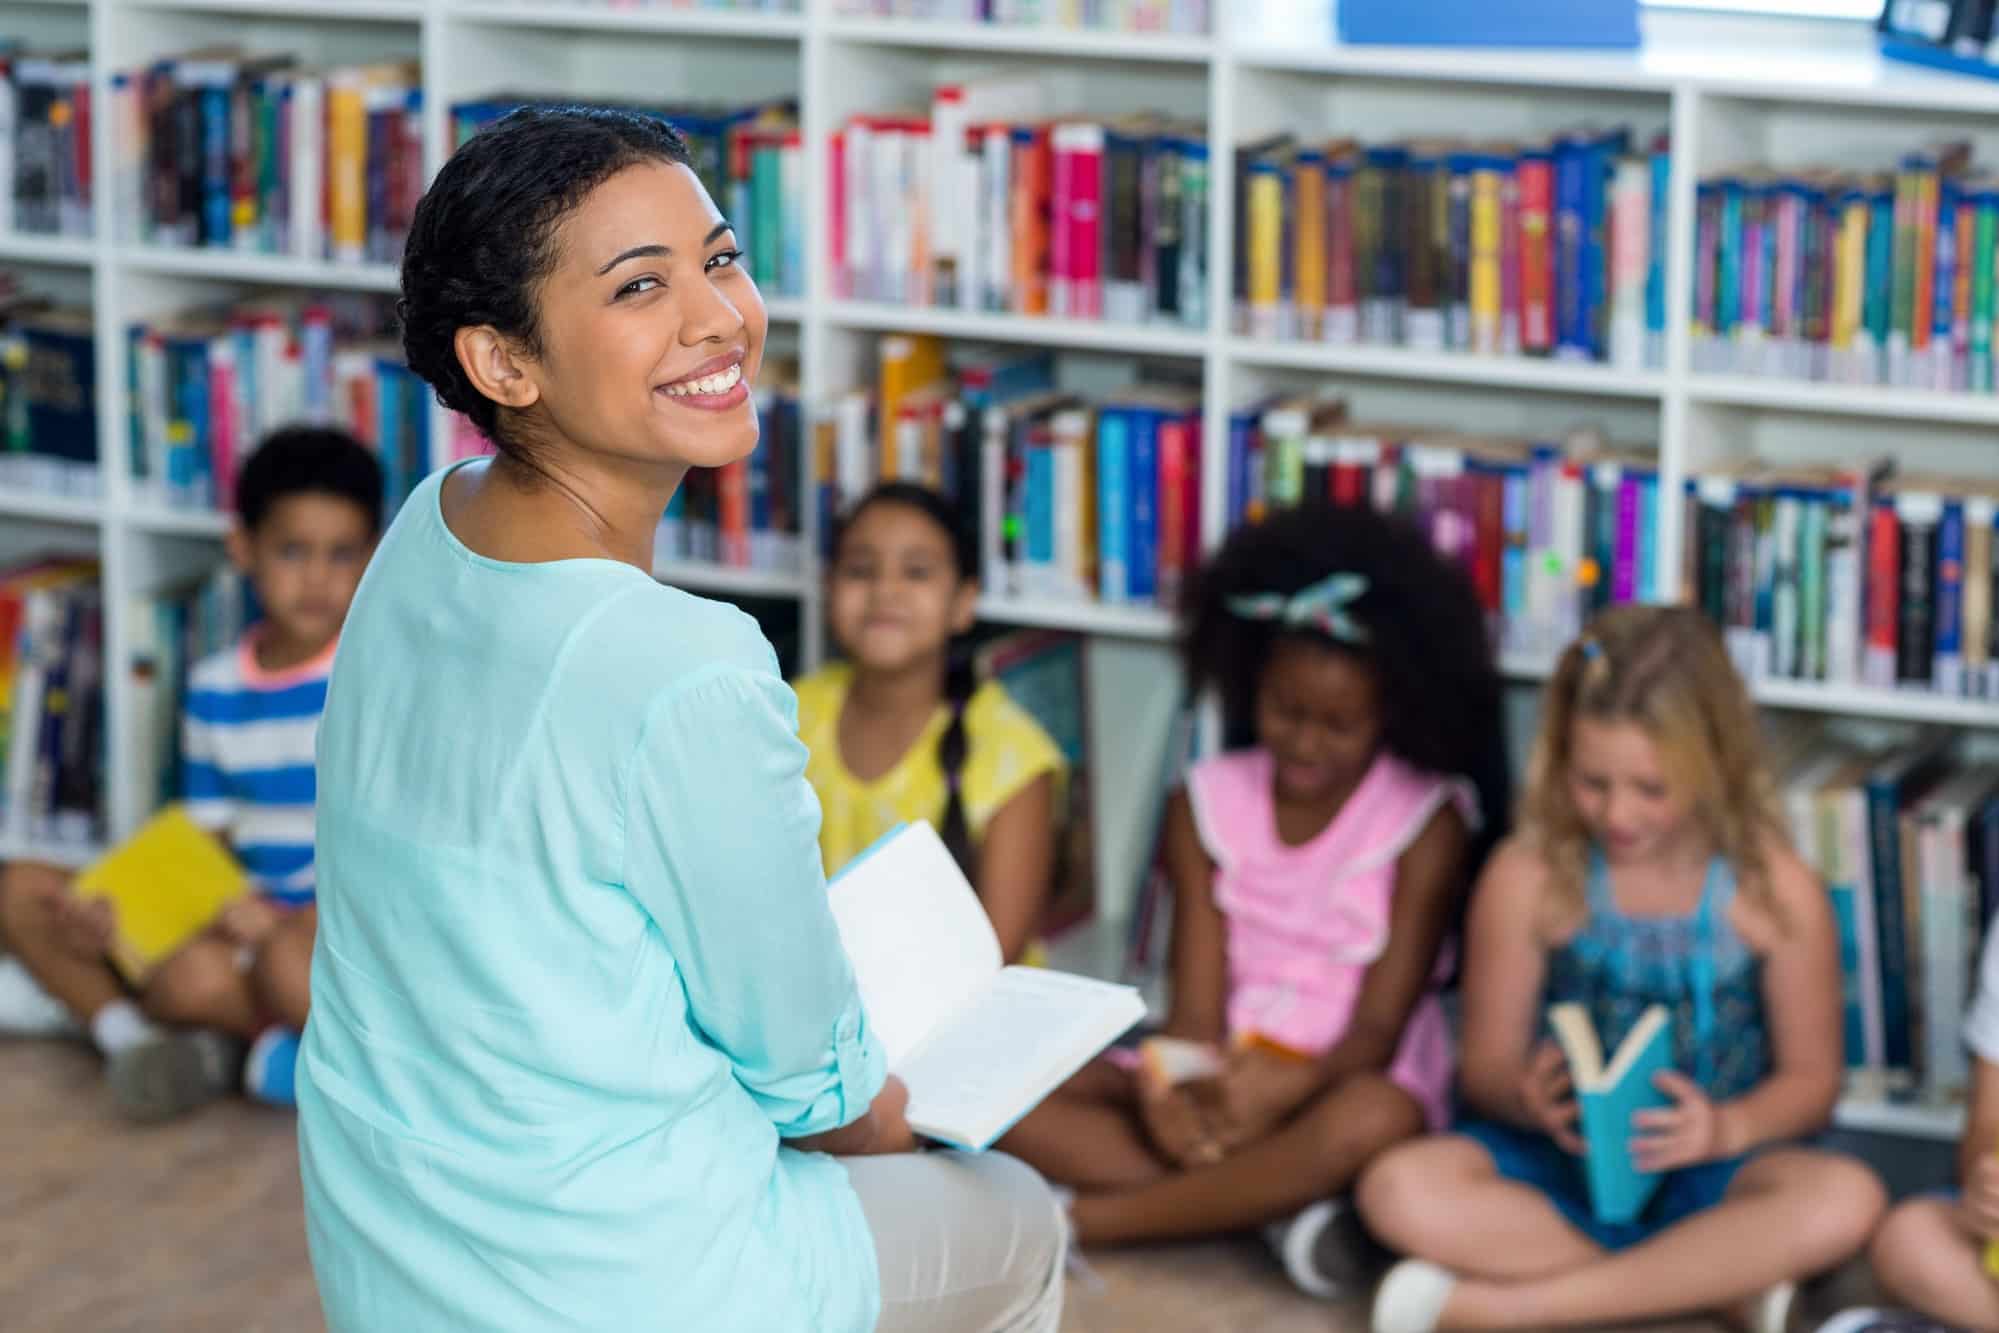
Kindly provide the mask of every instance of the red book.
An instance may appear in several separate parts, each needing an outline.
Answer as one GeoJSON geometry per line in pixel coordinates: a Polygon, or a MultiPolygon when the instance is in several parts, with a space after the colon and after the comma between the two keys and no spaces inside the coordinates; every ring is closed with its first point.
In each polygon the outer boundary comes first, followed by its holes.
{"type": "Polygon", "coordinates": [[[1074,125],[1067,127],[1072,133],[1071,189],[1069,223],[1070,314],[1074,317],[1100,319],[1103,314],[1103,276],[1102,251],[1104,188],[1104,135],[1100,125],[1074,125]]]}
{"type": "Polygon", "coordinates": [[[1865,590],[1863,683],[1887,688],[1895,683],[1899,614],[1900,545],[1899,523],[1891,497],[1875,500],[1868,517],[1865,590]]]}
{"type": "Polygon", "coordinates": [[[735,567],[747,567],[750,563],[749,487],[747,459],[736,459],[717,471],[718,495],[718,534],[722,564],[735,567]]]}
{"type": "Polygon", "coordinates": [[[1176,606],[1182,581],[1189,566],[1191,550],[1188,536],[1189,493],[1193,490],[1191,472],[1191,431],[1188,418],[1168,418],[1160,423],[1157,433],[1158,493],[1158,521],[1159,525],[1157,587],[1160,605],[1176,606]]]}
{"type": "Polygon", "coordinates": [[[1552,265],[1553,161],[1546,156],[1523,157],[1517,164],[1519,283],[1521,346],[1526,353],[1547,353],[1553,348],[1554,336],[1552,265]]]}
{"type": "Polygon", "coordinates": [[[1075,237],[1070,223],[1077,159],[1072,126],[1058,124],[1051,133],[1051,168],[1049,206],[1050,215],[1048,282],[1048,313],[1061,318],[1075,314],[1071,254],[1075,237]]]}

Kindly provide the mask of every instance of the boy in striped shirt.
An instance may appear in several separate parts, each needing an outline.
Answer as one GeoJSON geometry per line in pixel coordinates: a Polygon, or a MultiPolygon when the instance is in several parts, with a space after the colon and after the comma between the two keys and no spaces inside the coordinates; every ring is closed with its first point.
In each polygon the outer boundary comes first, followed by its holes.
{"type": "Polygon", "coordinates": [[[252,587],[264,617],[231,649],[198,663],[190,674],[182,725],[183,799],[192,818],[228,843],[259,892],[229,906],[207,930],[163,963],[131,995],[104,958],[112,924],[105,903],[79,903],[56,875],[11,867],[0,908],[7,944],[38,982],[84,1024],[105,1055],[111,1087],[122,1110],[137,1119],[164,1119],[225,1093],[241,1079],[245,1092],[273,1103],[290,1104],[298,1035],[306,1020],[313,939],[314,744],[338,634],[379,531],[383,481],[375,455],[343,431],[298,426],[273,433],[247,461],[237,482],[237,521],[227,539],[229,557],[252,587]]]}

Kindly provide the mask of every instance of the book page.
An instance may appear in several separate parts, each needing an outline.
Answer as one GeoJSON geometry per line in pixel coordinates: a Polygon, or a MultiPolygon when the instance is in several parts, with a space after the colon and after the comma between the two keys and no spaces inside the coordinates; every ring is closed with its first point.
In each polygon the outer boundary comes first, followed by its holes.
{"type": "Polygon", "coordinates": [[[920,821],[901,827],[848,866],[829,886],[829,903],[853,968],[869,1022],[884,1045],[891,1070],[897,1070],[936,1024],[960,1009],[1001,967],[1003,956],[981,903],[932,826],[920,821]]]}
{"type": "Polygon", "coordinates": [[[1132,988],[1035,968],[1007,968],[950,1021],[940,1026],[906,1064],[895,1067],[910,1088],[909,1121],[918,1131],[965,1147],[982,1148],[1146,1013],[1143,1001],[1132,988]]]}

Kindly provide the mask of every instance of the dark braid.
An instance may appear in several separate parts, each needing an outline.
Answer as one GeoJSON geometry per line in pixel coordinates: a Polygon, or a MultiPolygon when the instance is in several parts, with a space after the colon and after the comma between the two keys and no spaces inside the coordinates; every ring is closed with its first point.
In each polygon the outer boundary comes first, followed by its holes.
{"type": "Polygon", "coordinates": [[[961,789],[961,776],[967,758],[968,742],[964,720],[965,709],[976,687],[976,676],[970,654],[954,647],[950,655],[945,682],[945,695],[950,711],[949,722],[938,740],[937,759],[946,781],[948,797],[940,831],[942,841],[968,877],[973,873],[972,842],[961,789]]]}
{"type": "MultiPolygon", "coordinates": [[[[939,832],[943,842],[968,877],[974,873],[972,841],[961,788],[962,773],[968,758],[969,742],[964,723],[965,710],[978,684],[972,654],[966,645],[954,642],[948,651],[944,693],[950,709],[949,721],[938,742],[937,759],[947,785],[947,802],[939,832]]],[[[976,578],[979,565],[976,541],[953,502],[931,488],[911,482],[893,481],[874,486],[836,524],[829,547],[831,561],[837,562],[842,541],[853,523],[868,509],[885,504],[900,505],[929,519],[948,535],[956,576],[961,581],[976,578]]]]}

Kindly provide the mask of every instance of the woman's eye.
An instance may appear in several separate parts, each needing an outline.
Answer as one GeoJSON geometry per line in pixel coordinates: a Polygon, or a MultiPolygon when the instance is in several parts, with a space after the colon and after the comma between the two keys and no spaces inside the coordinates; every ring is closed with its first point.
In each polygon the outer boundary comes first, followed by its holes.
{"type": "Polygon", "coordinates": [[[655,277],[649,275],[631,281],[619,289],[618,296],[621,298],[642,293],[664,285],[655,277]]]}
{"type": "Polygon", "coordinates": [[[706,265],[710,270],[738,266],[743,256],[743,251],[739,249],[728,249],[711,256],[706,265]]]}

